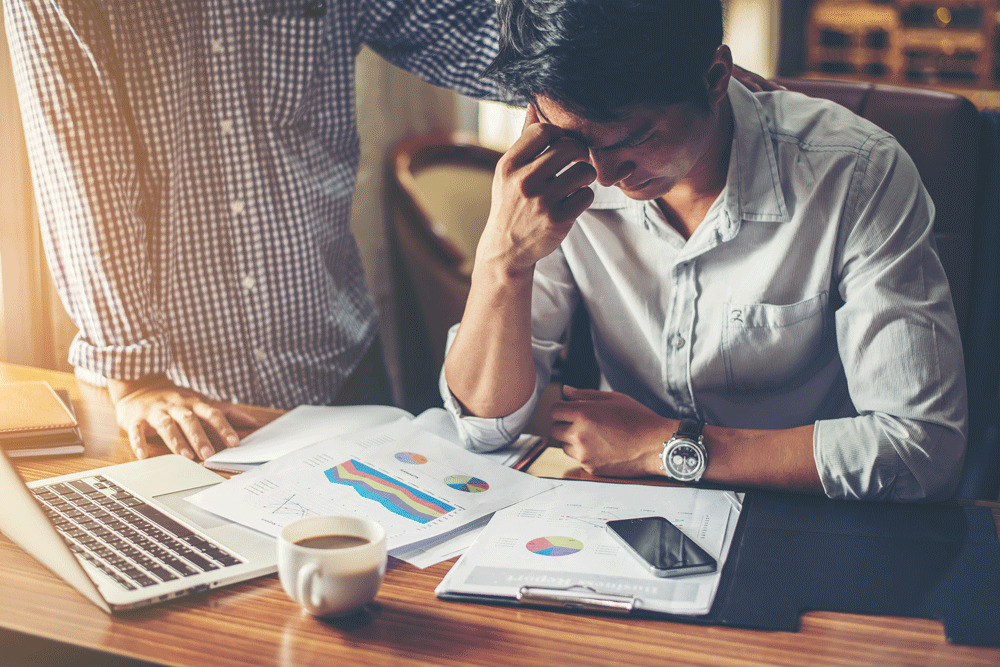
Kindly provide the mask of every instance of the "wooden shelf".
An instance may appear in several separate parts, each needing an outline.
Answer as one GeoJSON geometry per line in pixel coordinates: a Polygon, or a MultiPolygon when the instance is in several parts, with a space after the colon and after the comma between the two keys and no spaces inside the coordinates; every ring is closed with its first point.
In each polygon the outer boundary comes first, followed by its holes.
{"type": "Polygon", "coordinates": [[[1000,0],[818,0],[810,10],[805,29],[805,76],[931,88],[964,95],[980,109],[1000,109],[1000,0]]]}

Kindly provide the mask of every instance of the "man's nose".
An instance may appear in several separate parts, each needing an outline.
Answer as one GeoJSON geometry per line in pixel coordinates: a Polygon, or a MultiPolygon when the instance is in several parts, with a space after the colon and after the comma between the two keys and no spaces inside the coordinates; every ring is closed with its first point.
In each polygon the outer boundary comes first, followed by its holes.
{"type": "Polygon", "coordinates": [[[635,170],[635,165],[630,161],[623,161],[611,155],[596,153],[591,150],[589,158],[590,163],[595,169],[597,173],[597,181],[601,186],[608,187],[612,186],[630,175],[635,170]]]}

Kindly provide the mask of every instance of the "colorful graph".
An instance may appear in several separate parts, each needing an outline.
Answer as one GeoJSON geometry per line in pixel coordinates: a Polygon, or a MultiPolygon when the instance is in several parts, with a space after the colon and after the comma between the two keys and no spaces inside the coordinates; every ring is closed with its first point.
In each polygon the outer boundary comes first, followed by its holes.
{"type": "Polygon", "coordinates": [[[454,489],[471,493],[477,493],[485,491],[489,489],[489,484],[485,481],[475,477],[464,475],[449,475],[444,480],[445,484],[454,489]]]}
{"type": "Polygon", "coordinates": [[[330,482],[351,487],[362,497],[378,502],[390,512],[419,523],[427,523],[455,509],[451,506],[402,482],[361,463],[355,460],[350,460],[324,472],[330,482]]]}
{"type": "Polygon", "coordinates": [[[545,556],[562,556],[571,555],[576,553],[583,549],[583,543],[576,539],[562,536],[548,536],[535,538],[526,543],[526,548],[533,553],[545,556]]]}
{"type": "Polygon", "coordinates": [[[412,465],[421,465],[427,463],[427,458],[421,454],[409,452],[397,452],[394,456],[397,461],[412,465]]]}

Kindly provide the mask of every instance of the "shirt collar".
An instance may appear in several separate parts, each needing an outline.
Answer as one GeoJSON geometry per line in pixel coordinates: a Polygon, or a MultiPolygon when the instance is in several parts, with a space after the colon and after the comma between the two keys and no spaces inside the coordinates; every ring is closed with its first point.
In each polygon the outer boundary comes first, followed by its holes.
{"type": "MultiPolygon", "coordinates": [[[[734,137],[724,196],[728,216],[734,225],[743,220],[774,222],[787,222],[789,217],[780,185],[777,161],[769,127],[769,120],[761,104],[753,94],[735,79],[731,79],[728,92],[734,115],[734,137]]],[[[594,185],[595,199],[590,208],[601,210],[623,209],[634,203],[617,188],[594,185]]]]}
{"type": "Polygon", "coordinates": [[[734,116],[734,135],[726,187],[726,208],[733,221],[789,222],[789,216],[781,187],[779,170],[770,128],[770,120],[757,97],[735,79],[731,79],[728,93],[734,116]]]}

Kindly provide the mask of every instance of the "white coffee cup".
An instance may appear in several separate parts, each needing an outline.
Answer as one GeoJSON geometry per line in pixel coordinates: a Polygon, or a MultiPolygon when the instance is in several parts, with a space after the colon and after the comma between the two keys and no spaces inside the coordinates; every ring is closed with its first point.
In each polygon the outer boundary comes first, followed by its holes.
{"type": "Polygon", "coordinates": [[[374,598],[384,577],[387,562],[386,535],[384,528],[376,522],[352,516],[317,516],[299,520],[283,528],[278,540],[278,566],[279,578],[286,593],[312,615],[323,617],[345,616],[354,613],[374,598]]]}

